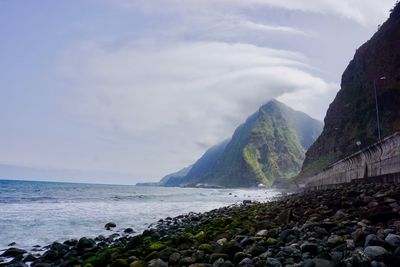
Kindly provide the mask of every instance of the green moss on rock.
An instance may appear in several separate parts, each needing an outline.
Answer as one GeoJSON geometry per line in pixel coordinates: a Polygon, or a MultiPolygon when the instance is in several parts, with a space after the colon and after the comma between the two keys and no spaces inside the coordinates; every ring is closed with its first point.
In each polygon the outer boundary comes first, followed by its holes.
{"type": "Polygon", "coordinates": [[[198,249],[207,253],[212,253],[214,249],[213,248],[210,244],[205,243],[201,244],[198,248],[198,249]]]}
{"type": "Polygon", "coordinates": [[[159,242],[155,242],[151,244],[150,243],[149,250],[154,251],[159,251],[167,247],[168,246],[164,243],[159,242]]]}
{"type": "Polygon", "coordinates": [[[111,265],[111,267],[129,267],[128,261],[125,259],[118,259],[114,261],[111,265]]]}
{"type": "Polygon", "coordinates": [[[278,243],[278,240],[274,238],[270,237],[266,240],[266,244],[269,246],[270,246],[274,245],[278,243]]]}

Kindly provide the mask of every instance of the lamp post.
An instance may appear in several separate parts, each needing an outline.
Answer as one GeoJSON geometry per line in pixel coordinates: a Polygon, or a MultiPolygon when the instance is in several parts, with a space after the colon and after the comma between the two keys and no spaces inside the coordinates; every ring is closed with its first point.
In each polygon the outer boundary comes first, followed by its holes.
{"type": "MultiPolygon", "coordinates": [[[[375,77],[374,82],[374,92],[375,98],[376,114],[377,125],[378,133],[378,140],[380,143],[381,139],[380,122],[379,115],[378,101],[377,96],[376,79],[375,77]]],[[[380,80],[385,80],[386,78],[387,77],[383,76],[378,79],[380,80]]]]}

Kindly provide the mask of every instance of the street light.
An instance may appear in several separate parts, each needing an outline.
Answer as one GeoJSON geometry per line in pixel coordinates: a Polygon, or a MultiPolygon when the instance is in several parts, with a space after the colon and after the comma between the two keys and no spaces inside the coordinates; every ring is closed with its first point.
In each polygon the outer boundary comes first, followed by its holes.
{"type": "MultiPolygon", "coordinates": [[[[375,98],[376,114],[377,125],[378,133],[378,140],[380,143],[381,139],[380,122],[379,115],[378,101],[377,96],[376,81],[376,77],[374,80],[374,92],[375,98]]],[[[386,78],[387,77],[383,76],[378,79],[380,80],[386,80],[386,78]]]]}

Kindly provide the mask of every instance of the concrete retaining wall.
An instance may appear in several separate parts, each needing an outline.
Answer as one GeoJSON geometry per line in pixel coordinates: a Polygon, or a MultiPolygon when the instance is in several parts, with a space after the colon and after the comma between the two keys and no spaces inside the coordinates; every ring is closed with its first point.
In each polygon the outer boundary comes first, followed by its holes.
{"type": "Polygon", "coordinates": [[[309,178],[306,187],[325,187],[326,185],[330,185],[350,182],[357,179],[365,179],[373,177],[382,177],[386,175],[400,173],[400,132],[396,132],[395,134],[387,137],[380,142],[376,143],[333,164],[320,173],[314,176],[309,178]]]}

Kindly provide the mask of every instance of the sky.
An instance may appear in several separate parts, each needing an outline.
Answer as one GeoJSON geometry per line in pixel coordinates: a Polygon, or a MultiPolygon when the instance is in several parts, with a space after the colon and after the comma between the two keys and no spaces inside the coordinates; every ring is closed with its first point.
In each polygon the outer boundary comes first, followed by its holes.
{"type": "Polygon", "coordinates": [[[340,87],[341,75],[358,47],[370,38],[387,18],[396,0],[117,0],[39,0],[35,1],[13,0],[0,0],[0,164],[29,167],[41,170],[76,170],[67,177],[55,177],[51,180],[132,184],[141,181],[157,181],[163,176],[191,164],[203,154],[206,149],[230,137],[236,127],[263,104],[274,98],[319,120],[323,120],[327,109],[340,87]],[[109,174],[99,179],[88,174],[102,172],[109,174]]]}

